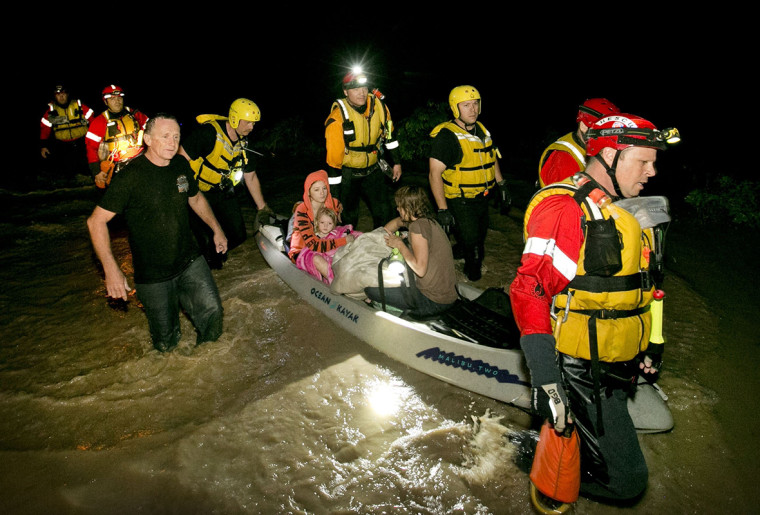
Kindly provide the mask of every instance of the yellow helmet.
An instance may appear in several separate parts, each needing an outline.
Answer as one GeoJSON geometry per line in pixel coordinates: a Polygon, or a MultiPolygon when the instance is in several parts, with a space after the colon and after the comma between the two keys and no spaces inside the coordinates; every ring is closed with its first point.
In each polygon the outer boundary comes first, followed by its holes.
{"type": "Polygon", "coordinates": [[[228,121],[233,128],[238,128],[240,120],[255,122],[260,121],[260,111],[257,105],[250,100],[243,98],[239,98],[232,103],[230,107],[228,121]]]}
{"type": "MultiPolygon", "coordinates": [[[[453,113],[455,118],[459,118],[459,114],[458,103],[470,100],[481,100],[480,94],[475,87],[467,85],[461,85],[463,86],[458,86],[451,90],[449,97],[449,104],[453,113]]],[[[482,107],[482,105],[479,109],[479,114],[482,107]]]]}

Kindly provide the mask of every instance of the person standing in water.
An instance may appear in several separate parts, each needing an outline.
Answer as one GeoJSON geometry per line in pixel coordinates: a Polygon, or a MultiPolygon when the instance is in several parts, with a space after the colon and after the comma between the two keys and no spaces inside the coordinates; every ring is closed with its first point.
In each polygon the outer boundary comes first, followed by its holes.
{"type": "Polygon", "coordinates": [[[650,309],[654,293],[653,262],[658,252],[652,228],[642,229],[636,217],[613,202],[637,197],[656,172],[657,150],[664,150],[673,130],[660,131],[650,122],[636,115],[620,114],[604,117],[588,130],[587,153],[590,158],[585,171],[539,190],[527,206],[524,221],[525,248],[517,275],[509,287],[512,309],[521,334],[520,344],[531,375],[533,412],[550,421],[557,433],[562,433],[568,424],[574,424],[581,441],[581,495],[609,501],[632,501],[640,496],[648,484],[648,470],[626,402],[633,393],[638,375],[654,377],[662,363],[662,347],[649,344],[652,321],[650,309]]]}
{"type": "Polygon", "coordinates": [[[216,285],[206,261],[202,258],[190,227],[188,206],[213,230],[217,253],[227,252],[227,239],[203,195],[198,189],[188,162],[177,154],[180,138],[180,126],[172,115],[160,114],[148,121],[144,136],[145,152],[131,161],[115,178],[87,221],[88,228],[95,251],[103,266],[108,297],[126,299],[130,288],[112,253],[108,223],[117,214],[123,214],[128,228],[130,248],[132,252],[137,295],[145,310],[154,347],[163,353],[177,346],[181,336],[179,319],[180,307],[188,314],[197,331],[197,344],[218,339],[222,332],[223,309],[216,285]]]}

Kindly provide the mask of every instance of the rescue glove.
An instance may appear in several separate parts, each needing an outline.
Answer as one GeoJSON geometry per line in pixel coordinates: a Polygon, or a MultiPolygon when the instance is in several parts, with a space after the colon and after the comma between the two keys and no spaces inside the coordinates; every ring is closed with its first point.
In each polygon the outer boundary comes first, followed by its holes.
{"type": "Polygon", "coordinates": [[[511,206],[512,200],[507,187],[506,180],[503,179],[497,183],[499,191],[500,205],[499,203],[500,215],[507,215],[511,206]]]}
{"type": "Polygon", "coordinates": [[[454,225],[455,222],[452,214],[446,209],[439,209],[437,215],[437,220],[444,230],[448,233],[450,226],[454,225]]]}
{"type": "Polygon", "coordinates": [[[554,337],[549,334],[530,334],[521,337],[520,342],[526,361],[531,373],[531,409],[541,417],[550,421],[554,426],[555,432],[564,432],[568,420],[569,410],[567,395],[564,389],[558,364],[554,337]]]}
{"type": "Polygon", "coordinates": [[[270,223],[270,217],[275,219],[275,214],[269,206],[265,204],[265,206],[258,211],[256,218],[259,225],[264,225],[270,223]]]}
{"type": "Polygon", "coordinates": [[[649,342],[650,343],[646,351],[642,351],[638,356],[639,363],[639,367],[641,371],[641,375],[649,382],[656,382],[663,365],[663,356],[664,344],[657,344],[649,342]]]}

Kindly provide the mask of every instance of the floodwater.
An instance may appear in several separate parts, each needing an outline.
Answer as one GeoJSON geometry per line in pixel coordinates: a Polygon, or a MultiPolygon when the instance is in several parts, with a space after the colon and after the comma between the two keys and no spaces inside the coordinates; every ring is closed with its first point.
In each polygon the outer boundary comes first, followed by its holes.
{"type": "MultiPolygon", "coordinates": [[[[530,428],[530,418],[520,410],[437,381],[393,361],[336,327],[297,297],[264,262],[252,238],[232,253],[223,269],[214,272],[225,310],[225,332],[219,341],[195,347],[192,325],[183,319],[183,340],[174,352],[163,355],[152,349],[145,318],[135,300],[126,305],[109,304],[84,223],[95,202],[91,190],[83,188],[41,194],[3,195],[5,210],[0,228],[0,510],[7,514],[163,514],[328,513],[531,514],[527,477],[514,462],[515,449],[508,436],[530,428]]],[[[650,470],[649,488],[638,503],[630,507],[610,507],[581,498],[574,513],[749,513],[754,506],[757,450],[753,398],[757,398],[757,343],[748,326],[717,310],[683,278],[670,274],[666,281],[666,368],[660,384],[668,395],[675,422],[673,432],[639,436],[650,470]],[[746,388],[754,389],[734,400],[733,395],[746,388]]],[[[509,218],[495,217],[489,236],[485,274],[479,286],[500,286],[512,279],[521,251],[520,216],[515,212],[509,218]]],[[[125,272],[132,272],[125,232],[115,225],[112,244],[125,272]]],[[[279,207],[293,205],[283,198],[279,207]]]]}

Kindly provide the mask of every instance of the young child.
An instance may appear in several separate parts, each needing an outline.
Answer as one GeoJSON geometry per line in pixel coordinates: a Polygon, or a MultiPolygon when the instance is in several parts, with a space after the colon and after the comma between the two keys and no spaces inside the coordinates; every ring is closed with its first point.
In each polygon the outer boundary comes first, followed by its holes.
{"type": "Polygon", "coordinates": [[[322,254],[354,241],[354,236],[350,234],[329,239],[320,238],[315,232],[316,213],[323,207],[331,208],[336,214],[341,212],[342,207],[339,201],[331,196],[329,186],[328,173],[322,169],[309,174],[304,183],[303,202],[296,205],[293,218],[293,230],[289,250],[289,257],[299,268],[322,280],[328,284],[332,282],[332,270],[327,261],[322,254]]]}
{"type": "MultiPolygon", "coordinates": [[[[300,254],[296,261],[297,266],[316,278],[321,280],[327,284],[330,284],[334,278],[332,270],[332,260],[339,247],[335,247],[323,252],[308,252],[300,254]],[[320,256],[326,261],[328,274],[325,277],[314,265],[314,260],[315,256],[320,256]]],[[[355,238],[362,234],[360,231],[354,231],[351,225],[336,226],[337,222],[337,213],[332,209],[325,206],[319,208],[315,216],[314,227],[314,232],[317,237],[323,240],[327,240],[343,238],[349,234],[355,238]]]]}

